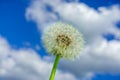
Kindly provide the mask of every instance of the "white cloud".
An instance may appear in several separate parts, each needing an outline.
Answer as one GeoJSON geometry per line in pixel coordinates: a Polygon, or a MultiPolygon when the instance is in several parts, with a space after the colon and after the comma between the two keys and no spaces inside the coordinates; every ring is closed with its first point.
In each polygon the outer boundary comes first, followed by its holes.
{"type": "Polygon", "coordinates": [[[61,0],[36,0],[38,1],[33,1],[26,11],[26,16],[28,20],[32,20],[36,22],[38,25],[38,27],[40,30],[41,31],[47,26],[51,23],[58,21],[64,21],[70,23],[71,23],[77,27],[85,36],[86,44],[84,49],[79,60],[74,61],[76,62],[64,61],[66,60],[61,61],[60,65],[63,70],[68,70],[68,71],[73,73],[78,76],[82,79],[84,79],[89,75],[88,79],[89,78],[91,78],[94,74],[95,73],[120,73],[120,63],[119,65],[120,58],[120,53],[119,55],[120,49],[120,42],[115,40],[108,42],[104,37],[103,39],[102,35],[107,33],[111,33],[115,35],[118,40],[120,36],[120,30],[116,28],[116,25],[114,24],[120,20],[120,8],[118,5],[114,5],[108,8],[104,7],[99,7],[99,9],[97,10],[87,6],[86,4],[82,3],[78,3],[77,1],[69,3],[64,2],[61,0]],[[45,7],[46,7],[46,4],[50,6],[51,6],[52,10],[51,12],[48,12],[45,7]]]}
{"type": "Polygon", "coordinates": [[[67,3],[63,2],[60,0],[54,0],[54,4],[53,5],[53,1],[43,0],[36,0],[38,1],[34,1],[29,8],[28,6],[26,14],[27,19],[31,19],[37,22],[39,30],[40,29],[44,29],[45,26],[50,24],[47,23],[59,21],[63,21],[71,23],[77,26],[78,29],[82,32],[83,32],[86,38],[86,40],[90,40],[96,36],[97,36],[106,32],[110,32],[114,33],[116,31],[115,27],[116,25],[114,23],[120,20],[120,11],[119,6],[115,5],[108,8],[102,7],[99,8],[98,11],[94,10],[94,9],[89,7],[85,4],[76,2],[67,3]],[[52,12],[48,12],[46,9],[46,4],[50,6],[53,9],[52,12]],[[44,13],[44,14],[41,13],[45,12],[44,13]],[[57,13],[58,15],[55,14],[57,13]],[[59,14],[59,18],[58,16],[59,14]],[[114,32],[113,30],[114,28],[114,32]],[[55,16],[52,16],[53,15],[55,16]]]}
{"type": "Polygon", "coordinates": [[[61,68],[62,68],[69,71],[69,70],[78,76],[82,76],[81,77],[86,74],[89,73],[104,73],[115,74],[119,74],[120,72],[120,68],[119,70],[120,65],[119,60],[120,62],[120,53],[119,55],[120,49],[120,42],[115,40],[111,41],[112,42],[107,42],[105,39],[101,38],[97,38],[97,39],[93,41],[95,42],[90,44],[92,45],[86,45],[85,50],[84,48],[83,53],[81,53],[80,59],[73,62],[67,61],[61,61],[60,66],[61,64],[61,68]],[[68,67],[69,66],[71,67],[68,67]]]}
{"type": "MultiPolygon", "coordinates": [[[[12,48],[11,47],[7,41],[2,37],[0,37],[0,80],[48,80],[49,78],[49,77],[53,63],[52,62],[48,62],[47,59],[44,59],[39,56],[34,50],[30,49],[21,49],[17,50],[12,48]]],[[[77,80],[77,79],[72,73],[66,72],[67,73],[60,71],[62,70],[57,70],[56,79],[57,80],[65,79],[66,80],[77,80]]]]}

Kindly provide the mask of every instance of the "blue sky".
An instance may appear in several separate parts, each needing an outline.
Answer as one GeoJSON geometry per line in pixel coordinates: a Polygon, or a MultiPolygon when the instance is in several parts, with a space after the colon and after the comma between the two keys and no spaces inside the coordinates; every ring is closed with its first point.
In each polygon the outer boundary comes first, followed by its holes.
{"type": "Polygon", "coordinates": [[[32,21],[27,21],[25,17],[25,12],[26,8],[30,3],[30,1],[24,0],[19,0],[21,1],[15,0],[10,1],[8,0],[1,0],[0,3],[0,11],[1,9],[0,18],[1,16],[0,20],[1,24],[0,22],[1,29],[0,27],[0,35],[4,36],[14,48],[27,47],[31,47],[35,49],[35,46],[38,45],[40,46],[40,36],[41,36],[36,26],[38,26],[32,21]],[[28,45],[26,44],[27,42],[28,44],[28,45]]]}
{"type": "MultiPolygon", "coordinates": [[[[78,26],[78,25],[77,21],[75,24],[74,20],[67,20],[67,18],[62,15],[60,14],[62,13],[57,12],[57,8],[56,10],[53,10],[55,5],[51,6],[47,6],[45,10],[40,10],[45,8],[42,8],[38,9],[41,13],[42,11],[46,13],[45,16],[48,16],[42,19],[38,19],[40,17],[44,15],[42,15],[41,14],[37,16],[38,18],[36,18],[36,15],[37,11],[35,11],[36,13],[32,13],[34,10],[33,11],[30,6],[36,1],[28,0],[0,0],[0,36],[9,43],[9,47],[10,45],[13,49],[18,50],[16,49],[26,48],[34,50],[38,55],[38,56],[45,57],[43,56],[48,56],[44,48],[43,47],[41,39],[42,33],[43,29],[44,30],[43,26],[48,25],[47,23],[50,23],[58,21],[63,21],[74,24],[74,25],[78,26]],[[56,17],[57,14],[57,18],[55,18],[51,17],[51,12],[53,12],[56,17]],[[27,12],[27,8],[28,9],[32,10],[30,12],[28,10],[28,20],[26,16],[27,12]],[[45,18],[45,20],[42,20],[44,19],[45,18]]],[[[97,12],[101,11],[98,9],[101,7],[103,7],[107,9],[114,5],[115,5],[119,6],[119,9],[118,9],[120,12],[120,1],[118,0],[80,0],[76,3],[82,3],[86,5],[87,5],[88,9],[92,9],[97,12]]],[[[110,72],[105,69],[106,70],[100,68],[100,69],[97,70],[100,72],[94,72],[96,73],[92,79],[90,80],[120,80],[120,72],[113,69],[113,74],[111,70],[110,72]],[[99,71],[102,70],[104,71],[99,71]]],[[[119,33],[118,36],[113,30],[113,33],[108,31],[107,29],[105,34],[105,32],[100,31],[102,32],[102,38],[103,36],[108,42],[113,40],[117,41],[120,46],[119,40],[120,38],[119,33]],[[117,35],[117,37],[115,36],[117,35]]],[[[119,19],[113,19],[115,27],[117,27],[117,31],[119,31],[120,27],[120,23],[119,19]]],[[[65,0],[66,4],[73,3],[76,1],[74,0],[65,0]]],[[[7,79],[5,80],[9,80],[9,79],[5,78],[4,76],[0,75],[0,80],[7,79]]],[[[84,32],[87,32],[87,29],[83,29],[82,29],[85,34],[85,36],[90,36],[90,35],[86,35],[88,34],[84,32]]],[[[113,14],[117,15],[119,13],[113,12],[113,14]]],[[[94,28],[92,32],[90,30],[91,35],[94,35],[92,33],[94,30],[94,28]]],[[[65,66],[59,68],[62,70],[65,67],[65,66]]],[[[111,10],[110,8],[108,12],[112,12],[112,8],[111,10]]],[[[16,78],[10,79],[10,80],[14,80],[18,79],[16,78]]],[[[100,21],[106,23],[108,22],[106,21],[100,21]]],[[[78,78],[78,80],[82,79],[77,76],[78,78]]],[[[34,8],[36,9],[36,6],[32,8],[34,9],[34,8]]],[[[96,35],[92,37],[96,37],[98,35],[96,35]]],[[[38,4],[40,1],[41,0],[38,0],[38,4]]],[[[50,5],[49,2],[46,4],[50,5]]],[[[73,74],[76,76],[77,75],[71,72],[73,74]]],[[[92,40],[93,39],[89,40],[88,41],[88,42],[92,40]]],[[[119,65],[117,62],[115,63],[119,65]]],[[[109,27],[105,28],[108,29],[109,27]]],[[[97,29],[96,27],[95,31],[97,29]]],[[[112,46],[115,47],[115,46],[116,45],[112,46]]],[[[44,5],[43,3],[42,6],[44,5]]],[[[120,57],[119,54],[118,56],[120,57]]],[[[120,66],[116,67],[117,68],[120,66]]],[[[25,78],[21,79],[22,80],[25,78]]],[[[55,4],[57,4],[56,2],[55,4]]],[[[39,5],[41,5],[40,3],[39,5]]],[[[92,25],[94,25],[93,23],[92,25]]],[[[88,38],[90,37],[86,37],[88,38]]],[[[114,66],[113,68],[115,68],[114,66]]],[[[12,77],[14,77],[13,75],[12,77]]],[[[103,10],[104,12],[104,9],[103,10]]],[[[38,12],[39,14],[39,11],[38,12]]],[[[111,21],[112,23],[112,20],[111,21]]],[[[109,22],[108,23],[109,25],[109,22]]],[[[69,73],[69,70],[68,71],[69,73]]]]}
{"type": "Polygon", "coordinates": [[[36,25],[35,23],[26,21],[25,14],[25,8],[27,7],[27,3],[25,2],[22,1],[24,0],[19,1],[15,0],[11,1],[3,0],[0,3],[1,14],[0,12],[1,20],[0,18],[1,23],[0,25],[2,26],[0,30],[2,36],[3,34],[7,39],[8,37],[9,42],[14,45],[14,44],[16,45],[17,43],[18,47],[23,45],[23,42],[27,41],[31,43],[31,41],[33,45],[34,45],[39,42],[39,36],[37,28],[33,26],[37,26],[36,25]],[[16,36],[17,38],[19,40],[16,40],[16,36]]]}

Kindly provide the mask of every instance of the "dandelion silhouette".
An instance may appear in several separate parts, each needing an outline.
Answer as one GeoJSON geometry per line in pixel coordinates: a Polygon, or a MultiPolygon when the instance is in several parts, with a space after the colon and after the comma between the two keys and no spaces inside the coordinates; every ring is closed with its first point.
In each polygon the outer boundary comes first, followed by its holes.
{"type": "Polygon", "coordinates": [[[56,23],[49,27],[45,29],[44,33],[42,39],[43,37],[43,41],[46,48],[49,53],[56,56],[56,58],[54,62],[54,64],[49,80],[54,80],[55,74],[60,57],[61,58],[68,59],[70,59],[75,60],[73,59],[78,58],[81,51],[82,50],[84,41],[81,33],[71,25],[64,23],[59,23],[61,22],[57,23],[56,23]]]}

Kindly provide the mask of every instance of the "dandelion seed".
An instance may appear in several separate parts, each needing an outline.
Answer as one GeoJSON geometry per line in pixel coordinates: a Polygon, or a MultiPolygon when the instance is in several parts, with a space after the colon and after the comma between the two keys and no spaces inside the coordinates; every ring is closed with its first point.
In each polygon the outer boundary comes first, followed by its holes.
{"type": "Polygon", "coordinates": [[[57,23],[53,25],[52,26],[47,28],[44,33],[43,37],[43,41],[48,52],[53,55],[56,55],[56,60],[55,58],[54,64],[49,80],[54,80],[55,73],[57,68],[58,63],[60,58],[69,59],[73,59],[79,57],[80,51],[82,50],[84,41],[82,37],[82,34],[71,25],[63,23],[57,23]]]}
{"type": "Polygon", "coordinates": [[[53,25],[52,26],[47,28],[44,33],[43,38],[44,43],[47,50],[50,54],[57,55],[57,54],[61,55],[62,58],[69,59],[73,59],[79,57],[79,55],[83,47],[83,43],[84,43],[82,36],[82,34],[71,25],[63,23],[57,23],[53,25]]]}

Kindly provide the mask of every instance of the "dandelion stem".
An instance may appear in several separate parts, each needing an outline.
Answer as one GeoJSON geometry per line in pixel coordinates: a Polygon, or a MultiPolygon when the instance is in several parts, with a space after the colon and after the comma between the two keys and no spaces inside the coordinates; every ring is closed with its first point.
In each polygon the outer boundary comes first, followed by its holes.
{"type": "Polygon", "coordinates": [[[54,63],[51,74],[49,80],[54,80],[55,75],[57,67],[60,57],[60,55],[56,55],[56,59],[55,59],[54,63]]]}

